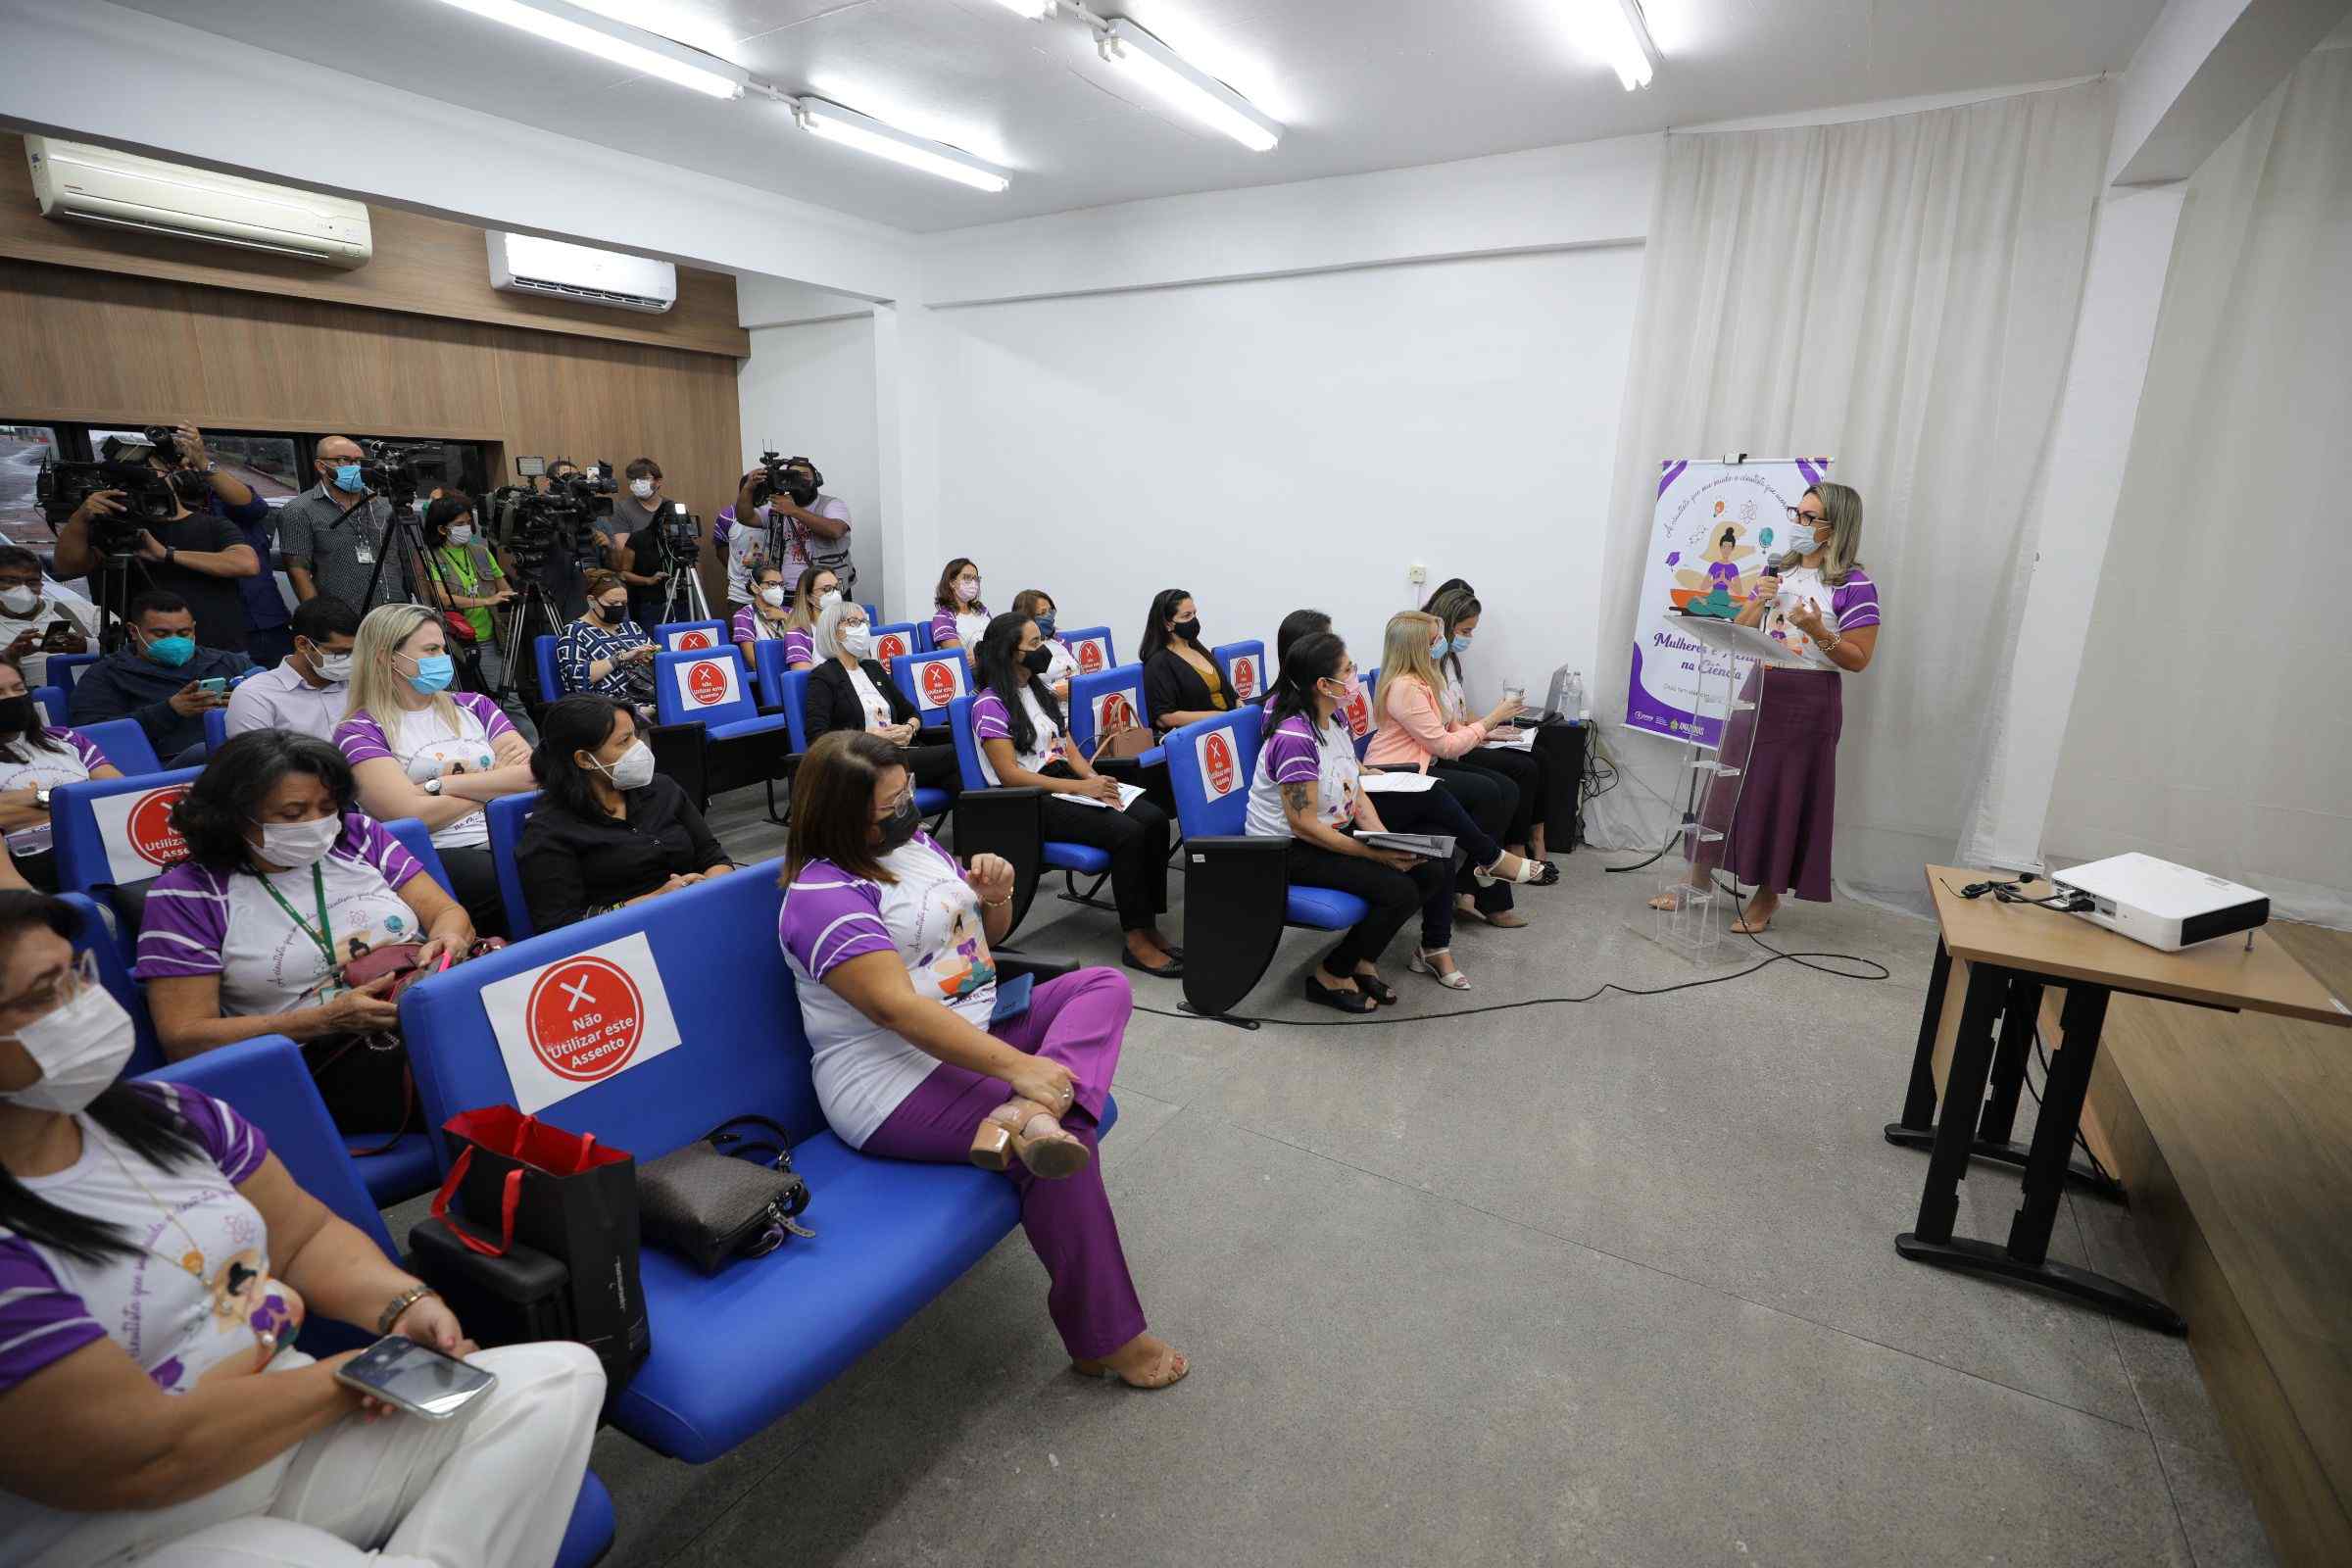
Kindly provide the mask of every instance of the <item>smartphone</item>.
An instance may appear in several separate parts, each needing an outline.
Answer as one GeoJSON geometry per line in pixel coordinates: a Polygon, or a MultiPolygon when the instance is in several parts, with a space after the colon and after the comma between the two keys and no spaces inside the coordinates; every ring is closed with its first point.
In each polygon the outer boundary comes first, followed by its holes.
{"type": "Polygon", "coordinates": [[[198,681],[199,690],[216,695],[225,695],[228,689],[228,681],[226,677],[212,677],[198,681]]]}
{"type": "Polygon", "coordinates": [[[495,1386],[496,1376],[425,1345],[400,1336],[386,1336],[335,1371],[336,1380],[416,1415],[434,1420],[446,1419],[495,1386]]]}
{"type": "Polygon", "coordinates": [[[61,617],[52,621],[45,629],[43,635],[46,640],[55,640],[74,633],[76,629],[74,621],[66,617],[61,617]]]}

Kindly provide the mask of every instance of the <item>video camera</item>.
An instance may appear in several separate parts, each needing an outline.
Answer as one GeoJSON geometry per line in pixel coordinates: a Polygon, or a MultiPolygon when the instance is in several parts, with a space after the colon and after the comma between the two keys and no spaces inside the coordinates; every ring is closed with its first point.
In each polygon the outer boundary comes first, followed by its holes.
{"type": "Polygon", "coordinates": [[[600,564],[594,536],[596,520],[611,516],[615,486],[611,463],[599,461],[584,470],[561,458],[552,463],[528,457],[516,459],[517,474],[527,481],[545,478],[549,488],[543,493],[530,483],[498,487],[487,500],[489,536],[509,552],[523,570],[535,571],[553,557],[565,556],[584,568],[600,564]],[[552,469],[570,467],[572,472],[553,477],[552,469]]]}
{"type": "Polygon", "coordinates": [[[813,502],[824,481],[811,461],[805,457],[781,458],[775,450],[762,451],[759,467],[760,476],[754,484],[754,505],[763,505],[779,490],[790,497],[796,505],[806,506],[813,502]],[[807,483],[797,489],[788,480],[789,470],[805,470],[808,477],[807,483]]]}
{"type": "Polygon", "coordinates": [[[362,480],[368,490],[389,501],[397,512],[413,507],[421,483],[439,483],[445,476],[447,453],[443,443],[368,439],[358,442],[362,452],[362,480]]]}
{"type": "Polygon", "coordinates": [[[94,514],[88,521],[91,549],[104,556],[122,556],[136,552],[139,532],[152,524],[170,522],[183,508],[171,476],[147,461],[159,433],[164,439],[160,451],[175,454],[178,450],[170,430],[150,430],[147,445],[110,435],[101,445],[99,461],[88,463],[45,462],[36,476],[35,492],[52,531],[60,530],[93,494],[105,491],[122,492],[122,514],[94,514]]]}

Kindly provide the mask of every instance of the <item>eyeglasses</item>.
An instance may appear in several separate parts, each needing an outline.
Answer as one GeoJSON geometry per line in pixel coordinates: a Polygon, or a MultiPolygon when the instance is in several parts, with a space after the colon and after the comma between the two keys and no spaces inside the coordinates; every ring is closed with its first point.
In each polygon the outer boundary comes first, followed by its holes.
{"type": "Polygon", "coordinates": [[[1805,512],[1794,506],[1787,506],[1785,510],[1791,523],[1817,527],[1828,520],[1823,514],[1805,512]]]}
{"type": "Polygon", "coordinates": [[[95,953],[85,950],[67,967],[51,978],[39,983],[16,997],[0,1001],[0,1013],[21,1013],[30,1017],[42,1016],[71,1002],[88,988],[99,984],[95,953]]]}
{"type": "Polygon", "coordinates": [[[881,813],[873,819],[876,825],[881,825],[896,816],[914,802],[914,794],[911,784],[907,790],[897,796],[881,813]]]}

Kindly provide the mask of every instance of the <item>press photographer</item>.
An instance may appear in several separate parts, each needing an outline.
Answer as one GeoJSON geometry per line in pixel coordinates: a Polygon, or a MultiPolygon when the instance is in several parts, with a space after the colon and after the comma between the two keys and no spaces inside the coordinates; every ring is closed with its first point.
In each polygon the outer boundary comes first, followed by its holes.
{"type": "Polygon", "coordinates": [[[852,517],[845,502],[821,491],[822,475],[806,456],[782,460],[773,451],[761,454],[760,466],[744,475],[733,510],[735,525],[726,539],[729,611],[751,603],[753,568],[761,562],[778,564],[788,582],[795,582],[810,564],[833,570],[846,598],[854,596],[856,574],[849,544],[852,517]]]}
{"type": "Polygon", "coordinates": [[[537,486],[540,496],[551,506],[536,518],[526,515],[521,535],[502,540],[525,580],[535,581],[560,621],[574,618],[584,612],[587,601],[586,572],[604,565],[613,543],[610,529],[615,488],[609,464],[601,462],[587,471],[567,459],[552,461],[537,486]],[[541,519],[546,527],[530,526],[541,519]]]}
{"type": "Polygon", "coordinates": [[[663,474],[659,465],[649,457],[641,457],[627,466],[625,492],[614,496],[610,533],[613,541],[613,566],[629,589],[630,618],[647,628],[673,618],[700,618],[672,612],[673,578],[680,565],[693,572],[701,560],[700,531],[691,516],[678,511],[662,490],[663,474]]]}
{"type": "Polygon", "coordinates": [[[57,533],[53,571],[61,581],[87,576],[108,636],[131,598],[153,590],[182,598],[194,614],[197,641],[209,647],[243,649],[250,644],[255,624],[243,591],[244,581],[263,576],[263,556],[243,529],[270,522],[270,509],[250,488],[214,465],[196,428],[186,423],[176,427],[146,426],[140,439],[108,436],[95,464],[53,464],[40,475],[39,491],[57,533]]]}
{"type": "Polygon", "coordinates": [[[318,443],[313,464],[318,483],[278,511],[280,551],[298,601],[307,601],[322,593],[342,600],[362,612],[380,604],[405,601],[411,596],[407,573],[396,549],[392,561],[383,561],[394,511],[393,499],[369,492],[363,448],[349,437],[329,436],[318,443]]]}

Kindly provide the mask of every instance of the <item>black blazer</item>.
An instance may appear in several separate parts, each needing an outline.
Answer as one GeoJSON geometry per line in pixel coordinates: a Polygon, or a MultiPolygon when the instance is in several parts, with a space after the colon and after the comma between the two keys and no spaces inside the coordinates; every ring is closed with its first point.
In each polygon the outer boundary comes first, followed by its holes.
{"type": "MultiPolygon", "coordinates": [[[[809,741],[839,728],[862,733],[867,727],[865,708],[837,659],[821,659],[810,670],[805,715],[806,730],[809,741]]],[[[860,662],[862,671],[891,706],[894,723],[919,723],[918,711],[878,661],[868,659],[860,662]]]]}
{"type": "Polygon", "coordinates": [[[519,836],[515,854],[516,866],[533,921],[540,932],[567,925],[660,887],[671,875],[702,871],[730,859],[681,788],[669,776],[657,774],[649,785],[623,792],[625,822],[600,814],[593,820],[583,819],[543,796],[519,836]]]}
{"type": "Polygon", "coordinates": [[[1201,675],[1170,648],[1162,648],[1146,662],[1144,670],[1144,695],[1155,728],[1163,731],[1168,727],[1160,715],[1175,711],[1232,710],[1233,703],[1231,689],[1221,684],[1215,701],[1201,675]]]}

